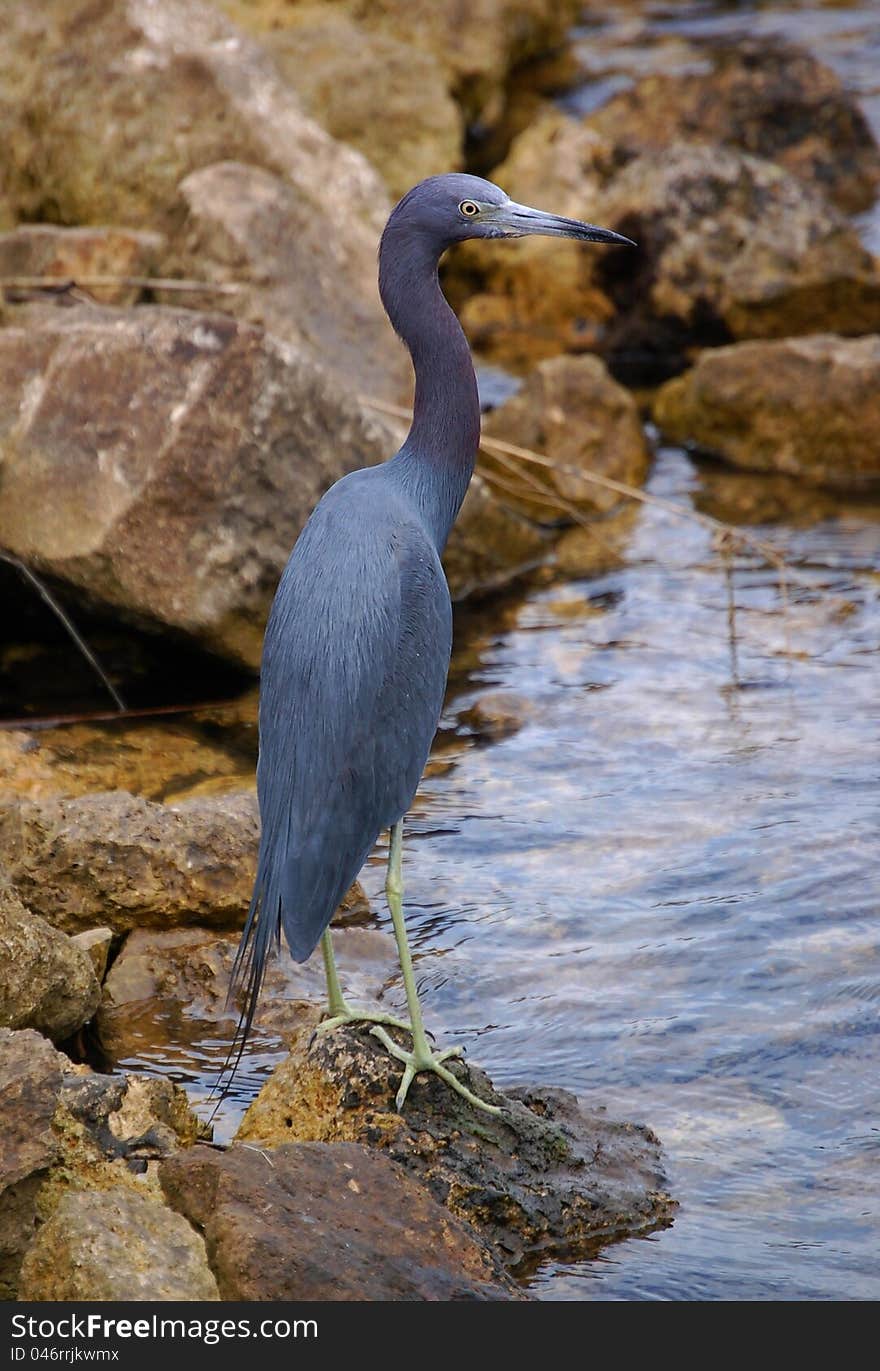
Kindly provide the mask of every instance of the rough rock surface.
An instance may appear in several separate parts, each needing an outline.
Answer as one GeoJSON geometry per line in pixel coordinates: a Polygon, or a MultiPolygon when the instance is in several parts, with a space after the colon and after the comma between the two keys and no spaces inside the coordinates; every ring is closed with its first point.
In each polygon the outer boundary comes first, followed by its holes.
{"type": "Polygon", "coordinates": [[[113,941],[113,930],[104,926],[89,929],[71,936],[71,941],[88,956],[99,984],[103,982],[113,941]]]}
{"type": "Polygon", "coordinates": [[[880,335],[851,340],[822,335],[781,341],[744,343],[702,353],[694,369],[664,386],[656,397],[655,418],[668,437],[711,452],[741,468],[788,473],[813,483],[847,486],[880,481],[880,335]]]}
{"type": "Polygon", "coordinates": [[[350,249],[358,240],[367,264],[388,203],[379,176],[359,153],[337,142],[308,117],[262,47],[227,20],[216,5],[190,0],[45,0],[38,8],[24,3],[4,7],[4,41],[0,55],[0,130],[5,150],[6,193],[22,218],[81,224],[121,224],[160,229],[172,226],[178,214],[177,186],[189,172],[227,158],[252,163],[282,175],[324,220],[326,249],[332,253],[343,237],[350,249]]]}
{"type": "Polygon", "coordinates": [[[0,1298],[14,1298],[20,1261],[36,1229],[38,1195],[48,1169],[58,1158],[59,1147],[51,1127],[62,1083],[62,1057],[41,1034],[31,1030],[15,1032],[0,1027],[0,1118],[2,1122],[2,1144],[0,1148],[0,1298]]]}
{"type": "Polygon", "coordinates": [[[199,1147],[169,1160],[161,1168],[161,1182],[168,1201],[203,1232],[211,1264],[225,1300],[427,1300],[511,1298],[516,1288],[494,1270],[492,1261],[465,1226],[382,1154],[354,1143],[296,1143],[268,1149],[233,1146],[227,1153],[199,1147]]]}
{"type": "MultiPolygon", "coordinates": [[[[162,932],[138,928],[127,939],[106,980],[95,1027],[102,1052],[113,1063],[147,1052],[155,1059],[161,1056],[161,1047],[190,1040],[194,1024],[201,1025],[214,1042],[231,1041],[242,1005],[225,1006],[239,934],[223,936],[211,929],[189,928],[162,932]]],[[[299,966],[284,951],[267,965],[254,1031],[289,1040],[315,1008],[326,1001],[326,985],[320,955],[299,966]]],[[[341,981],[348,1002],[361,1005],[377,1001],[386,983],[398,973],[396,947],[390,935],[371,929],[336,927],[341,916],[337,913],[332,937],[341,981]]],[[[382,1000],[382,1008],[396,1013],[400,1005],[382,1000]]]]}
{"type": "MultiPolygon", "coordinates": [[[[170,237],[164,268],[169,275],[235,285],[235,294],[222,296],[223,308],[293,343],[315,359],[343,392],[353,397],[360,391],[390,401],[409,398],[410,365],[378,301],[376,257],[380,232],[373,235],[367,255],[359,242],[340,241],[330,250],[327,239],[329,206],[319,209],[282,178],[262,168],[228,160],[195,170],[180,183],[179,194],[184,211],[177,229],[170,237]]],[[[158,292],[158,298],[173,305],[173,299],[158,292]]]]}
{"type": "Polygon", "coordinates": [[[453,599],[461,599],[474,592],[499,587],[543,563],[551,551],[550,536],[531,520],[507,505],[507,491],[495,492],[495,488],[477,473],[472,480],[443,557],[443,564],[453,599]]]}
{"type": "MultiPolygon", "coordinates": [[[[469,121],[490,125],[501,117],[508,78],[514,66],[551,50],[563,42],[579,11],[578,0],[471,0],[465,5],[438,4],[435,0],[343,0],[332,7],[342,9],[369,32],[389,36],[435,57],[446,77],[447,83],[469,121]]],[[[241,24],[260,33],[297,24],[297,7],[280,0],[221,0],[225,9],[241,24]]]]}
{"type": "Polygon", "coordinates": [[[25,908],[11,891],[0,887],[0,1025],[11,1029],[34,1028],[58,1042],[70,1036],[93,1016],[100,999],[100,988],[90,956],[71,939],[25,908]]]}
{"type": "Polygon", "coordinates": [[[255,795],[248,793],[187,801],[174,808],[117,791],[68,799],[52,799],[9,806],[0,816],[0,836],[10,880],[22,900],[57,927],[73,933],[93,926],[100,920],[120,933],[139,926],[169,927],[190,923],[230,928],[239,926],[250,899],[259,829],[255,795]]]}
{"type": "MultiPolygon", "coordinates": [[[[609,251],[570,240],[533,237],[514,242],[476,242],[465,244],[450,257],[443,273],[471,343],[485,355],[517,366],[563,352],[579,352],[598,346],[604,325],[614,308],[593,277],[594,258],[609,251]]],[[[544,112],[515,139],[504,162],[492,172],[492,178],[516,201],[572,217],[603,224],[602,186],[611,166],[611,147],[591,129],[553,108],[544,112]]],[[[615,248],[624,255],[623,269],[632,270],[631,251],[615,248]]]]}
{"type": "Polygon", "coordinates": [[[108,1301],[219,1300],[216,1281],[207,1263],[204,1242],[186,1220],[156,1199],[130,1191],[85,1191],[65,1195],[30,1247],[23,1262],[20,1277],[19,1298],[28,1301],[108,1301]]]}
{"type": "MultiPolygon", "coordinates": [[[[0,235],[0,277],[52,277],[81,281],[85,278],[106,277],[146,277],[150,275],[164,242],[159,234],[120,228],[66,228],[42,224],[23,224],[13,231],[0,235]]],[[[123,305],[133,303],[143,291],[141,286],[120,284],[87,284],[86,289],[97,301],[107,304],[123,305]]]]}
{"type": "Polygon", "coordinates": [[[652,153],[634,160],[607,186],[602,219],[640,244],[636,262],[609,255],[597,264],[597,278],[621,311],[606,339],[611,350],[653,347],[660,353],[674,353],[693,339],[715,343],[735,337],[776,337],[827,329],[855,335],[880,327],[880,271],[846,220],[819,195],[771,163],[729,150],[682,143],[667,150],[661,159],[652,153]]]}
{"type": "Polygon", "coordinates": [[[156,1187],[155,1175],[158,1161],[195,1140],[202,1126],[189,1109],[184,1091],[167,1080],[123,1075],[103,1076],[74,1065],[36,1031],[0,1029],[0,1118],[3,1124],[0,1151],[0,1296],[14,1297],[20,1261],[40,1222],[50,1216],[60,1199],[71,1190],[156,1187]]]}
{"type": "Polygon", "coordinates": [[[384,458],[393,448],[388,429],[349,399],[295,346],[225,317],[146,306],[125,314],[102,310],[35,310],[26,327],[0,329],[0,470],[3,482],[0,542],[26,562],[133,616],[185,631],[209,647],[253,665],[258,663],[265,615],[295,536],[323,491],[345,472],[384,458]]]}
{"type": "Polygon", "coordinates": [[[369,29],[335,6],[298,5],[292,8],[288,25],[265,34],[265,43],[282,75],[299,96],[307,112],[335,138],[358,149],[380,172],[395,200],[426,176],[459,168],[462,158],[463,116],[449,93],[446,75],[436,55],[398,38],[390,32],[369,29]]]}
{"type": "Polygon", "coordinates": [[[402,1117],[393,1110],[401,1067],[364,1028],[339,1030],[308,1043],[310,1028],[305,1026],[290,1057],[275,1072],[248,1111],[239,1130],[238,1140],[274,1147],[288,1141],[360,1141],[382,1149],[451,1212],[470,1223],[505,1265],[521,1266],[541,1257],[590,1251],[603,1242],[668,1223],[675,1205],[664,1191],[658,1139],[646,1127],[612,1122],[583,1108],[571,1093],[550,1088],[522,1088],[500,1095],[477,1067],[453,1066],[477,1094],[506,1107],[502,1118],[476,1112],[436,1077],[418,1076],[411,1089],[402,1117]]]}
{"type": "MultiPolygon", "coordinates": [[[[612,379],[602,361],[594,357],[559,357],[542,361],[518,392],[490,414],[483,424],[483,435],[535,450],[555,464],[551,467],[530,466],[524,461],[519,462],[521,493],[505,492],[505,501],[528,516],[546,523],[570,522],[570,507],[585,513],[605,512],[619,503],[620,495],[579,477],[581,470],[639,487],[648,469],[648,449],[636,405],[630,393],[612,379]],[[560,502],[555,504],[534,488],[536,484],[559,496],[560,502]]],[[[507,462],[485,450],[480,456],[481,469],[494,471],[508,483],[517,483],[518,477],[507,462]]]]}
{"type": "Polygon", "coordinates": [[[858,104],[843,89],[835,72],[801,47],[763,36],[699,49],[700,56],[711,61],[709,71],[670,75],[651,75],[611,99],[588,119],[589,126],[613,144],[618,159],[664,151],[674,142],[684,140],[726,145],[780,163],[791,173],[822,191],[846,212],[869,208],[880,187],[880,149],[858,104]]]}

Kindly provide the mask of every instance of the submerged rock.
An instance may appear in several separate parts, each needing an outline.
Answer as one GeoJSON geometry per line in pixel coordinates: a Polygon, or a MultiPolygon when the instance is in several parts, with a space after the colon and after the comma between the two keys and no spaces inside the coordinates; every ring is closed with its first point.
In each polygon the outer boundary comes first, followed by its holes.
{"type": "Polygon", "coordinates": [[[780,163],[792,174],[828,195],[842,210],[852,212],[870,207],[880,187],[880,149],[857,102],[844,90],[836,73],[802,47],[762,35],[758,38],[701,46],[696,51],[710,70],[669,75],[650,75],[614,97],[588,118],[587,125],[614,147],[617,158],[626,160],[650,152],[658,162],[672,143],[683,140],[728,146],[780,163]]]}
{"type": "Polygon", "coordinates": [[[459,722],[479,738],[493,741],[510,736],[521,730],[534,715],[534,703],[527,698],[507,690],[491,690],[483,693],[465,710],[459,715],[459,722]]]}
{"type": "Polygon", "coordinates": [[[365,1029],[343,1029],[309,1041],[311,1026],[305,1026],[290,1057],[278,1067],[244,1117],[237,1139],[270,1148],[292,1141],[362,1142],[381,1149],[451,1212],[471,1225],[505,1266],[522,1266],[542,1258],[595,1251],[604,1242],[669,1223],[675,1206],[664,1189],[658,1138],[646,1127],[608,1121],[601,1112],[589,1112],[570,1092],[548,1088],[520,1088],[500,1094],[479,1068],[453,1063],[452,1068],[476,1094],[505,1108],[500,1118],[477,1112],[435,1076],[417,1076],[401,1116],[393,1108],[401,1067],[365,1029]]]}
{"type": "Polygon", "coordinates": [[[20,1272],[19,1299],[27,1301],[108,1301],[219,1300],[218,1285],[207,1263],[204,1242],[185,1219],[149,1195],[117,1190],[107,1192],[88,1190],[65,1194],[29,1248],[20,1272]]]}
{"type": "Polygon", "coordinates": [[[431,1300],[516,1298],[516,1288],[500,1273],[466,1226],[385,1156],[357,1143],[295,1143],[267,1149],[235,1146],[224,1153],[197,1147],[162,1164],[161,1182],[168,1201],[204,1233],[209,1257],[224,1300],[431,1300]]]}
{"type": "Polygon", "coordinates": [[[0,887],[0,1025],[10,1029],[33,1028],[57,1042],[67,1038],[92,1018],[100,1000],[100,987],[90,955],[73,940],[27,909],[11,891],[0,887]]]}
{"type": "MultiPolygon", "coordinates": [[[[101,1050],[112,1063],[149,1054],[153,1061],[161,1057],[161,1048],[189,1041],[197,1029],[217,1043],[231,1042],[243,1004],[241,996],[228,1008],[226,1001],[239,934],[223,935],[205,927],[161,931],[137,928],[126,940],[108,976],[94,1027],[101,1050]]],[[[254,1025],[256,1033],[290,1039],[326,997],[326,984],[320,955],[301,965],[294,962],[285,949],[267,965],[254,1025]]],[[[333,920],[333,942],[340,978],[350,1004],[374,1004],[398,970],[396,947],[390,935],[371,929],[337,926],[346,921],[345,903],[354,903],[349,897],[333,920]]]]}
{"type": "MultiPolygon", "coordinates": [[[[71,228],[42,224],[22,224],[13,231],[0,235],[0,277],[53,277],[78,281],[84,278],[105,277],[131,278],[150,276],[164,242],[159,234],[114,227],[86,228],[71,228]]],[[[113,284],[87,284],[86,289],[100,303],[119,305],[132,304],[142,292],[142,287],[121,281],[113,284]]]]}
{"type": "Polygon", "coordinates": [[[655,406],[656,422],[671,439],[703,449],[741,468],[787,473],[817,484],[852,486],[880,481],[880,335],[850,340],[832,335],[767,342],[750,342],[704,352],[693,369],[660,389],[655,406]]]}
{"type": "Polygon", "coordinates": [[[0,329],[0,468],[3,478],[0,541],[21,559],[130,617],[182,631],[222,654],[255,666],[259,660],[265,616],[295,537],[324,490],[346,472],[379,460],[393,450],[391,432],[332,383],[296,346],[224,316],[145,306],[125,313],[100,309],[32,311],[25,326],[0,329]]]}

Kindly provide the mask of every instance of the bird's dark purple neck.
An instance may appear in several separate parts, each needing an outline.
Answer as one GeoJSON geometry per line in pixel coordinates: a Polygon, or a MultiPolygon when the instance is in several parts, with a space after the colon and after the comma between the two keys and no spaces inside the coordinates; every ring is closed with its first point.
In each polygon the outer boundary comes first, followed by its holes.
{"type": "Polygon", "coordinates": [[[439,252],[410,225],[395,226],[393,219],[384,233],[380,250],[379,281],[381,298],[394,328],[410,350],[415,374],[414,418],[408,436],[399,453],[388,465],[389,474],[416,500],[437,547],[442,552],[473,473],[480,437],[480,406],[471,354],[461,326],[442,293],[437,274],[439,252]]]}

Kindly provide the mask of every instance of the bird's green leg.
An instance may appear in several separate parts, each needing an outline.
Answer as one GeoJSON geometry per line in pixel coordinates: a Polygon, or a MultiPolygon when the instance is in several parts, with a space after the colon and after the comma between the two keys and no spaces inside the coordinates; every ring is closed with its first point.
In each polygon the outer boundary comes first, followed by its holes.
{"type": "Polygon", "coordinates": [[[387,1025],[411,1031],[409,1024],[391,1015],[378,1011],[352,1009],[347,1004],[342,993],[334,957],[330,930],[328,927],[322,936],[321,945],[328,990],[327,1017],[318,1026],[316,1030],[317,1034],[332,1030],[344,1024],[362,1022],[387,1025]]]}
{"type": "Polygon", "coordinates": [[[432,1051],[424,1027],[405,926],[402,903],[403,888],[402,871],[402,820],[391,828],[386,892],[396,938],[410,1015],[413,1050],[408,1052],[401,1048],[381,1026],[371,1031],[393,1056],[404,1064],[404,1073],[396,1098],[396,1108],[401,1111],[414,1076],[423,1071],[431,1071],[475,1107],[494,1114],[502,1113],[499,1108],[484,1101],[467,1089],[443,1063],[450,1058],[460,1056],[463,1050],[457,1046],[438,1053],[432,1051]]]}

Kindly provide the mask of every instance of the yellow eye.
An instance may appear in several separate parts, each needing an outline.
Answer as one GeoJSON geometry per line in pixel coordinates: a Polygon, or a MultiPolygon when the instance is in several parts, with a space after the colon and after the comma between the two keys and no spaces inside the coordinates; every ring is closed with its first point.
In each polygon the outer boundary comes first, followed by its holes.
{"type": "Polygon", "coordinates": [[[474,201],[466,200],[459,204],[459,210],[465,217],[475,217],[479,212],[479,207],[474,201]]]}

